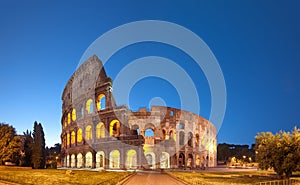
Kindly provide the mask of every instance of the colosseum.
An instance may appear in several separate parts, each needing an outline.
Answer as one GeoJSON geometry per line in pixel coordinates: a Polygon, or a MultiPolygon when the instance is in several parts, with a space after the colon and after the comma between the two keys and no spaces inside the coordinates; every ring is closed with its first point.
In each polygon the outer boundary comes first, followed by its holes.
{"type": "Polygon", "coordinates": [[[199,115],[186,111],[174,108],[162,106],[152,106],[150,110],[143,108],[136,112],[132,111],[126,106],[118,106],[115,101],[112,91],[112,79],[107,76],[101,61],[94,55],[81,65],[71,77],[67,83],[62,95],[62,116],[61,120],[62,130],[61,136],[62,146],[62,167],[73,168],[128,169],[161,169],[196,168],[211,167],[216,165],[216,130],[213,124],[199,115]]]}

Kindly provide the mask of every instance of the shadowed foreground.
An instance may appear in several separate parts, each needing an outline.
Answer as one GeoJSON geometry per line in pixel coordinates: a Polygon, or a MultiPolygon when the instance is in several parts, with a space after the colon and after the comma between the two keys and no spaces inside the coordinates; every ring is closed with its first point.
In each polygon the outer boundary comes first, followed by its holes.
{"type": "Polygon", "coordinates": [[[173,178],[166,174],[157,173],[151,172],[153,173],[138,173],[132,177],[127,180],[123,185],[142,185],[140,184],[147,185],[184,185],[184,184],[177,180],[173,178]]]}

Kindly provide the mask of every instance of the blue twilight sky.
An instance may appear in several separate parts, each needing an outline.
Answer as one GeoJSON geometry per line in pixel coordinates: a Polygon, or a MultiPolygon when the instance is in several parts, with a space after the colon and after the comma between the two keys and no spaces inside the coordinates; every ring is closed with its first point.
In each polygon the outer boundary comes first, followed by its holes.
{"type": "MultiPolygon", "coordinates": [[[[295,126],[300,125],[300,20],[300,1],[249,0],[223,1],[83,1],[11,1],[1,0],[0,6],[0,122],[6,122],[13,125],[19,133],[32,128],[35,120],[42,123],[46,136],[46,145],[51,146],[60,141],[61,95],[66,83],[76,68],[82,55],[89,45],[102,34],[120,25],[134,21],[145,20],[162,20],[172,22],[188,28],[204,40],[216,57],[222,70],[226,82],[227,94],[227,108],[223,124],[218,134],[218,143],[250,144],[254,142],[254,137],[258,132],[265,131],[291,130],[295,126]]],[[[196,85],[200,100],[201,110],[200,114],[205,117],[209,117],[211,105],[210,98],[210,93],[207,81],[201,70],[189,56],[176,48],[162,44],[148,42],[137,44],[124,48],[111,57],[105,66],[108,75],[114,78],[125,65],[138,58],[151,55],[160,56],[173,60],[183,68],[191,77],[196,85]]],[[[130,92],[130,106],[133,110],[159,102],[159,96],[168,106],[179,107],[178,92],[168,81],[153,77],[140,80],[130,92]]]]}

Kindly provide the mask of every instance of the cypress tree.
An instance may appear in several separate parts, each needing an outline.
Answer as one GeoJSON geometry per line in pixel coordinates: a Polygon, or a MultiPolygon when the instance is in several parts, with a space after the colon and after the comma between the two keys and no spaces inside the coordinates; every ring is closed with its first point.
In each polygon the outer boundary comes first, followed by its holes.
{"type": "Polygon", "coordinates": [[[32,156],[33,168],[37,169],[38,168],[43,169],[41,168],[45,168],[46,158],[45,147],[45,143],[44,132],[41,123],[37,123],[35,120],[34,124],[33,137],[33,145],[32,156]]]}
{"type": "Polygon", "coordinates": [[[25,137],[24,143],[23,147],[24,145],[24,155],[23,162],[22,166],[32,166],[32,156],[33,144],[33,140],[31,131],[26,130],[26,132],[23,132],[24,137],[25,137]]]}

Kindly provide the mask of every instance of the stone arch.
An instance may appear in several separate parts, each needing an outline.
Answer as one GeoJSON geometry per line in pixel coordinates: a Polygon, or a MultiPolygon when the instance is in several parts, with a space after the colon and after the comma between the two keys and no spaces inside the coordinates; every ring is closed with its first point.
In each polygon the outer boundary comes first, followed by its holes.
{"type": "Polygon", "coordinates": [[[104,167],[105,163],[105,155],[103,151],[98,151],[96,154],[96,168],[100,168],[104,167]]]}
{"type": "Polygon", "coordinates": [[[149,153],[145,153],[145,156],[148,164],[151,169],[155,169],[156,168],[155,164],[156,166],[155,155],[153,152],[147,152],[149,153]]]}
{"type": "Polygon", "coordinates": [[[175,141],[176,141],[176,131],[173,129],[171,129],[169,133],[169,138],[175,141]]]}
{"type": "Polygon", "coordinates": [[[200,142],[200,137],[198,133],[197,133],[195,137],[195,143],[196,147],[198,147],[200,142]]]}
{"type": "Polygon", "coordinates": [[[82,142],[82,130],[80,127],[77,131],[77,142],[82,142]]]}
{"type": "Polygon", "coordinates": [[[109,168],[120,168],[120,154],[119,150],[114,150],[110,152],[109,159],[109,168]]]}
{"type": "Polygon", "coordinates": [[[72,131],[71,134],[71,144],[75,144],[75,135],[76,137],[75,131],[72,131]]]}
{"type": "Polygon", "coordinates": [[[192,154],[188,154],[187,161],[187,167],[192,168],[193,166],[193,155],[192,154]]]}
{"type": "Polygon", "coordinates": [[[90,114],[93,112],[93,100],[92,99],[88,99],[86,102],[86,111],[89,115],[90,114]]]}
{"type": "Polygon", "coordinates": [[[71,156],[71,165],[70,165],[73,169],[75,166],[75,155],[73,153],[71,156]]]}
{"type": "Polygon", "coordinates": [[[140,130],[138,125],[136,124],[135,124],[131,126],[131,133],[134,135],[140,135],[140,130]]]}
{"type": "Polygon", "coordinates": [[[66,159],[67,161],[66,165],[67,163],[67,167],[68,167],[72,166],[70,164],[70,155],[68,154],[66,159]]]}
{"type": "Polygon", "coordinates": [[[165,128],[162,129],[163,138],[164,140],[168,140],[169,138],[169,136],[165,128]]]}
{"type": "Polygon", "coordinates": [[[85,156],[85,167],[88,168],[92,168],[92,161],[93,163],[92,157],[92,153],[91,152],[87,152],[85,156]]]}
{"type": "Polygon", "coordinates": [[[117,119],[113,120],[110,122],[110,131],[109,129],[110,136],[117,137],[120,135],[120,124],[119,120],[115,120],[117,119]]]}
{"type": "Polygon", "coordinates": [[[135,150],[132,149],[127,151],[126,164],[126,168],[130,169],[134,169],[137,168],[137,154],[135,150]]]}
{"type": "Polygon", "coordinates": [[[99,138],[97,139],[101,138],[105,138],[105,127],[103,122],[101,122],[97,124],[96,127],[96,138],[99,138]]]}
{"type": "Polygon", "coordinates": [[[156,136],[155,133],[155,126],[151,123],[149,123],[145,125],[144,128],[144,136],[156,137],[154,136],[156,136]]]}
{"type": "Polygon", "coordinates": [[[189,132],[188,135],[188,146],[193,147],[193,136],[192,132],[189,132]]]}
{"type": "Polygon", "coordinates": [[[180,153],[178,159],[178,166],[179,168],[183,168],[185,165],[185,157],[184,153],[180,153]]]}
{"type": "Polygon", "coordinates": [[[83,157],[81,153],[80,153],[78,154],[77,155],[77,168],[82,168],[83,166],[83,157]]]}
{"type": "Polygon", "coordinates": [[[92,126],[91,125],[87,125],[85,129],[85,138],[88,142],[88,140],[92,140],[92,126]]]}
{"type": "Polygon", "coordinates": [[[102,110],[106,108],[106,96],[104,94],[100,94],[99,96],[98,94],[97,101],[97,109],[98,111],[102,110]]]}
{"type": "Polygon", "coordinates": [[[196,164],[196,168],[200,168],[201,166],[201,159],[199,154],[196,154],[196,162],[195,160],[196,164]]]}
{"type": "Polygon", "coordinates": [[[160,168],[170,168],[170,157],[169,153],[165,152],[162,152],[162,154],[160,158],[160,168]]]}
{"type": "Polygon", "coordinates": [[[76,109],[74,107],[72,110],[72,121],[76,121],[77,116],[76,115],[76,109]]]}

